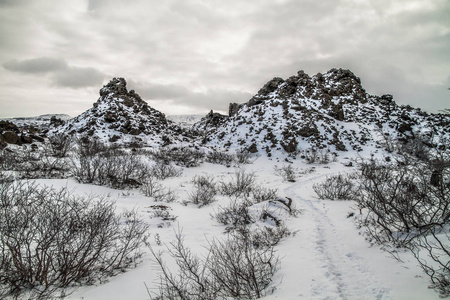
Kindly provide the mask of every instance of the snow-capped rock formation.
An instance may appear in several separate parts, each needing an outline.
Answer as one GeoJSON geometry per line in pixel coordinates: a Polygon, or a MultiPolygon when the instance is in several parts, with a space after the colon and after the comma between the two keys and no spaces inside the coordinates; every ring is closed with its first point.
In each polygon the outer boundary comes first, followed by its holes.
{"type": "Polygon", "coordinates": [[[448,143],[450,136],[450,116],[441,114],[429,114],[409,106],[398,106],[391,95],[375,96],[367,94],[360,81],[350,70],[333,69],[324,74],[320,73],[312,77],[301,71],[285,80],[281,78],[274,78],[267,83],[245,104],[230,103],[230,117],[218,118],[213,123],[211,114],[193,127],[206,133],[205,143],[209,145],[217,145],[224,148],[247,148],[253,152],[268,153],[277,150],[289,153],[308,148],[327,148],[333,151],[361,151],[365,149],[373,150],[380,147],[381,142],[388,140],[410,140],[420,135],[430,143],[435,145],[448,143]]]}
{"type": "Polygon", "coordinates": [[[171,143],[188,139],[183,130],[165,117],[163,113],[151,107],[133,90],[128,91],[126,87],[126,82],[124,78],[114,78],[106,85],[100,89],[100,97],[91,109],[69,121],[52,132],[64,132],[81,136],[94,136],[106,142],[131,143],[137,143],[143,145],[156,146],[167,145],[171,143]]]}

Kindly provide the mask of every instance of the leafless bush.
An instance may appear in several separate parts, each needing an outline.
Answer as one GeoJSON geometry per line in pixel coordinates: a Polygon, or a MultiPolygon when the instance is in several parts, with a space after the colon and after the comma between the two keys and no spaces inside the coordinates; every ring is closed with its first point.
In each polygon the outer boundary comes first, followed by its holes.
{"type": "Polygon", "coordinates": [[[58,190],[46,187],[39,187],[32,183],[6,183],[0,186],[1,199],[0,206],[0,295],[18,296],[24,292],[33,292],[37,298],[48,298],[55,289],[80,284],[90,284],[136,264],[141,253],[139,249],[147,237],[147,225],[140,220],[135,211],[130,211],[117,216],[114,211],[114,203],[105,198],[77,197],[65,188],[58,190]]]}
{"type": "Polygon", "coordinates": [[[148,197],[153,197],[154,201],[161,202],[168,202],[166,203],[175,202],[176,198],[175,192],[170,189],[164,187],[158,179],[152,176],[147,176],[142,182],[140,189],[143,194],[148,197]]]}
{"type": "Polygon", "coordinates": [[[226,299],[230,298],[237,299],[254,299],[263,297],[267,294],[266,289],[271,284],[273,276],[279,268],[279,259],[276,255],[273,247],[263,247],[256,249],[248,242],[248,236],[240,235],[231,235],[223,241],[215,240],[209,243],[208,254],[203,260],[194,254],[184,243],[183,237],[178,233],[175,241],[171,243],[169,250],[171,256],[176,262],[179,269],[176,275],[172,274],[165,264],[161,254],[153,252],[156,261],[162,270],[158,293],[155,299],[226,299]]]}
{"type": "Polygon", "coordinates": [[[154,197],[154,196],[159,194],[164,188],[160,182],[156,177],[152,176],[147,176],[149,177],[144,178],[141,183],[140,190],[145,196],[150,197],[154,197]]]}
{"type": "Polygon", "coordinates": [[[0,150],[0,169],[3,170],[16,170],[17,168],[18,163],[17,156],[16,152],[13,151],[7,148],[5,148],[0,150]]]}
{"type": "Polygon", "coordinates": [[[362,164],[360,194],[357,200],[360,207],[364,208],[367,212],[361,222],[368,236],[377,243],[381,244],[388,250],[395,254],[396,248],[401,247],[410,249],[431,279],[436,289],[444,295],[449,296],[448,284],[450,280],[450,251],[448,247],[450,240],[448,233],[450,210],[450,163],[446,155],[429,157],[425,160],[419,160],[415,157],[405,155],[397,161],[387,164],[374,161],[362,164]]]}
{"type": "Polygon", "coordinates": [[[69,167],[68,160],[65,158],[51,156],[43,151],[35,150],[29,147],[22,147],[24,148],[14,150],[4,149],[0,155],[0,165],[3,170],[9,170],[17,172],[18,177],[31,179],[34,178],[64,178],[69,176],[69,167]]]}
{"type": "Polygon", "coordinates": [[[312,164],[327,164],[336,159],[336,154],[332,153],[327,149],[323,149],[312,148],[302,151],[301,156],[301,157],[305,159],[307,163],[312,164]]]}
{"type": "Polygon", "coordinates": [[[346,175],[338,174],[340,175],[328,176],[326,177],[325,181],[313,185],[314,190],[320,199],[339,200],[353,200],[357,198],[358,192],[354,184],[350,178],[346,175]]]}
{"type": "Polygon", "coordinates": [[[213,177],[204,175],[206,176],[195,176],[193,180],[194,188],[193,192],[189,195],[189,199],[193,204],[197,204],[200,207],[207,205],[215,201],[215,197],[217,193],[216,184],[213,177]]]}
{"type": "Polygon", "coordinates": [[[430,278],[433,286],[441,295],[443,297],[448,297],[450,294],[450,249],[449,243],[450,239],[450,225],[445,226],[447,227],[434,229],[428,235],[424,235],[417,238],[410,249],[415,257],[419,262],[422,268],[430,278]]]}
{"type": "Polygon", "coordinates": [[[239,164],[248,164],[252,163],[252,159],[254,160],[258,157],[251,153],[248,151],[249,150],[244,149],[236,151],[235,158],[236,156],[236,162],[239,164]]]}
{"type": "Polygon", "coordinates": [[[182,173],[182,169],[180,169],[170,164],[167,164],[162,162],[158,162],[150,169],[150,174],[158,179],[163,180],[167,178],[180,176],[182,173]]]}
{"type": "Polygon", "coordinates": [[[103,148],[97,145],[96,147],[102,149],[100,153],[89,153],[88,156],[82,146],[76,156],[72,159],[71,170],[73,176],[82,183],[91,183],[101,185],[107,185],[116,188],[123,188],[137,186],[148,176],[149,170],[148,166],[142,161],[140,157],[133,152],[127,152],[116,149],[111,149],[103,148]]]}
{"type": "Polygon", "coordinates": [[[235,160],[235,156],[232,154],[227,153],[214,150],[207,154],[206,159],[209,162],[215,164],[219,164],[227,166],[231,166],[235,160]]]}
{"type": "Polygon", "coordinates": [[[278,198],[276,189],[264,188],[265,187],[260,187],[258,188],[253,188],[252,191],[252,199],[254,203],[260,203],[266,201],[270,201],[275,200],[278,198]]]}
{"type": "Polygon", "coordinates": [[[233,196],[237,197],[242,196],[249,196],[251,191],[253,190],[256,177],[254,173],[248,173],[242,169],[235,172],[230,182],[221,182],[221,193],[227,196],[233,196]]]}
{"type": "Polygon", "coordinates": [[[164,221],[172,221],[176,220],[177,217],[172,215],[170,212],[171,208],[165,205],[153,205],[149,207],[152,209],[152,213],[151,218],[160,218],[164,221]]]}
{"type": "Polygon", "coordinates": [[[221,224],[227,226],[227,231],[231,231],[236,229],[245,227],[255,222],[255,218],[250,213],[249,207],[253,204],[247,200],[243,199],[232,199],[228,205],[224,207],[221,205],[215,215],[215,219],[221,224]]]}
{"type": "Polygon", "coordinates": [[[169,188],[163,188],[154,195],[153,197],[156,202],[164,202],[169,203],[173,202],[177,199],[176,194],[174,191],[169,188]]]}
{"type": "Polygon", "coordinates": [[[177,165],[187,167],[195,167],[200,165],[204,160],[205,156],[204,152],[191,147],[173,148],[164,148],[164,147],[152,151],[151,155],[155,161],[160,162],[165,164],[169,164],[169,162],[173,162],[177,165]]]}
{"type": "Polygon", "coordinates": [[[283,178],[284,181],[293,182],[297,181],[296,180],[297,174],[298,171],[291,165],[293,164],[286,164],[288,165],[284,165],[280,168],[279,169],[276,165],[275,168],[275,173],[283,178]]]}
{"type": "Polygon", "coordinates": [[[259,228],[250,230],[246,229],[237,230],[236,234],[243,234],[248,235],[249,242],[257,249],[262,248],[269,247],[273,247],[279,244],[282,239],[287,237],[291,235],[292,233],[285,224],[280,224],[279,226],[273,227],[266,226],[259,228]]]}
{"type": "Polygon", "coordinates": [[[63,133],[58,133],[54,135],[48,137],[47,151],[49,154],[53,156],[63,158],[61,157],[66,157],[68,153],[72,146],[72,140],[71,136],[68,135],[63,133]]]}
{"type": "Polygon", "coordinates": [[[104,153],[110,149],[112,149],[97,139],[93,138],[84,137],[75,140],[76,145],[75,149],[79,157],[89,157],[96,156],[99,154],[104,153]]]}

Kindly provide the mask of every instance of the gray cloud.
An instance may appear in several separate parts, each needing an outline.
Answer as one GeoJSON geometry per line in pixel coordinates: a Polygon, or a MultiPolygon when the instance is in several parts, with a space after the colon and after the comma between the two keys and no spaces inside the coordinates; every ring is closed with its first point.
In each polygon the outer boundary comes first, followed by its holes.
{"type": "Polygon", "coordinates": [[[106,76],[102,73],[94,68],[88,67],[79,67],[71,66],[64,60],[62,59],[43,57],[20,61],[18,60],[12,60],[5,63],[3,65],[5,69],[15,72],[30,74],[34,75],[49,74],[54,86],[74,88],[81,88],[101,85],[103,80],[106,76]]]}
{"type": "Polygon", "coordinates": [[[47,73],[64,70],[68,68],[67,64],[64,60],[53,58],[45,57],[36,58],[20,61],[16,60],[12,60],[7,62],[3,64],[4,68],[5,68],[11,71],[18,72],[34,74],[37,73],[47,73]]]}
{"type": "Polygon", "coordinates": [[[79,88],[95,86],[100,86],[106,76],[94,68],[71,67],[67,69],[54,75],[53,81],[57,86],[75,88],[79,88]]]}
{"type": "Polygon", "coordinates": [[[60,101],[53,95],[66,93],[68,98],[76,99],[81,92],[94,98],[107,74],[125,77],[133,88],[145,99],[162,105],[163,112],[183,112],[184,108],[226,110],[228,102],[245,101],[273,76],[289,77],[301,69],[312,75],[337,67],[348,68],[361,78],[366,91],[377,94],[392,93],[398,103],[417,105],[429,105],[429,110],[436,111],[447,105],[449,91],[440,92],[449,78],[450,60],[448,53],[450,42],[450,2],[439,0],[360,1],[354,0],[337,1],[333,0],[266,0],[252,1],[230,0],[174,0],[160,1],[134,0],[130,2],[118,0],[61,1],[45,0],[35,1],[13,0],[0,0],[0,65],[0,92],[19,99],[31,90],[19,88],[23,76],[35,76],[39,81],[39,94],[46,101],[60,101]]]}

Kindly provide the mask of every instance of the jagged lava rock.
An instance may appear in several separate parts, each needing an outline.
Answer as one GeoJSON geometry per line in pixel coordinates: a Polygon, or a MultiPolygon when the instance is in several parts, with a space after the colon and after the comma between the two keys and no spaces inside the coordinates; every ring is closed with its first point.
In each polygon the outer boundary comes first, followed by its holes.
{"type": "Polygon", "coordinates": [[[92,108],[57,128],[54,132],[67,132],[71,134],[86,136],[94,136],[106,142],[131,143],[138,143],[143,145],[154,146],[166,145],[172,142],[184,140],[189,138],[180,127],[176,125],[171,121],[167,120],[164,114],[148,105],[134,90],[127,91],[127,84],[125,78],[114,78],[100,90],[100,97],[94,104],[92,108]]]}
{"type": "Polygon", "coordinates": [[[391,95],[375,96],[367,94],[361,84],[361,80],[350,71],[342,69],[333,69],[323,74],[320,73],[311,77],[302,71],[286,79],[275,77],[263,86],[247,103],[241,104],[231,103],[229,111],[231,116],[214,125],[207,118],[195,126],[208,133],[204,140],[207,145],[217,145],[224,148],[253,148],[257,145],[259,152],[269,154],[274,151],[292,153],[302,149],[315,148],[333,151],[364,151],[373,152],[382,147],[382,141],[388,139],[408,141],[420,135],[436,147],[450,137],[449,116],[440,114],[428,114],[420,110],[407,106],[398,106],[391,95]]]}

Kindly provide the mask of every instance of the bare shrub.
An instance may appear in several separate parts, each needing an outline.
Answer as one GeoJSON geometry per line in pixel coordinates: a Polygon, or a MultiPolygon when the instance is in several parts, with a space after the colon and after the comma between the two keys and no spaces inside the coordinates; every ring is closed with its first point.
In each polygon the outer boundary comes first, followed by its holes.
{"type": "Polygon", "coordinates": [[[140,156],[133,152],[122,151],[118,149],[102,146],[97,142],[90,142],[86,145],[91,145],[95,148],[88,150],[84,148],[88,147],[83,143],[77,148],[78,150],[74,158],[72,159],[71,168],[72,175],[79,181],[85,183],[91,183],[101,185],[105,185],[121,189],[128,187],[138,187],[150,171],[146,163],[141,160],[140,156]]]}
{"type": "Polygon", "coordinates": [[[50,156],[43,152],[35,152],[29,155],[22,156],[22,161],[20,165],[16,170],[19,171],[20,177],[29,179],[44,178],[66,178],[70,173],[69,161],[65,158],[50,156]]]}
{"type": "Polygon", "coordinates": [[[195,167],[200,165],[204,160],[205,156],[206,156],[204,152],[191,147],[171,148],[162,147],[158,149],[151,152],[151,155],[154,160],[165,164],[169,164],[169,162],[173,162],[177,165],[185,167],[195,167]]]}
{"type": "Polygon", "coordinates": [[[145,196],[150,197],[154,197],[154,196],[159,194],[163,188],[162,184],[160,182],[157,178],[153,176],[149,176],[145,178],[144,178],[141,183],[140,190],[145,196]]]}
{"type": "Polygon", "coordinates": [[[30,179],[37,178],[66,178],[69,174],[69,165],[67,159],[48,155],[48,153],[36,149],[32,147],[23,146],[22,148],[13,150],[7,149],[3,149],[0,153],[0,167],[4,170],[16,171],[19,178],[26,178],[30,179]]]}
{"type": "Polygon", "coordinates": [[[174,191],[168,188],[164,187],[158,179],[152,176],[148,176],[143,180],[139,190],[147,197],[151,197],[157,202],[166,202],[168,203],[176,201],[176,195],[174,191]]]}
{"type": "Polygon", "coordinates": [[[257,249],[248,244],[248,237],[243,235],[231,235],[223,241],[215,240],[209,243],[208,254],[204,259],[199,258],[185,245],[182,235],[178,233],[175,240],[169,249],[171,257],[176,260],[178,268],[177,275],[172,274],[164,262],[161,253],[152,252],[162,272],[160,279],[159,289],[156,299],[225,299],[229,298],[238,299],[254,299],[263,297],[267,294],[266,289],[271,284],[273,276],[279,268],[279,259],[276,255],[273,247],[262,247],[257,249]]]}
{"type": "Polygon", "coordinates": [[[217,193],[216,184],[213,177],[204,175],[206,176],[195,176],[193,180],[194,188],[193,192],[189,194],[189,199],[193,204],[197,204],[200,207],[207,205],[215,201],[215,197],[217,193]]]}
{"type": "Polygon", "coordinates": [[[382,245],[395,256],[398,247],[407,248],[415,255],[424,270],[429,276],[435,288],[444,296],[449,296],[448,284],[450,280],[450,250],[448,246],[450,239],[448,232],[450,211],[450,163],[446,155],[429,157],[425,160],[418,160],[416,156],[405,155],[397,160],[388,164],[378,162],[374,160],[362,164],[360,191],[360,195],[357,200],[360,207],[365,209],[366,213],[361,221],[366,233],[373,241],[382,245]]]}
{"type": "Polygon", "coordinates": [[[180,176],[182,173],[182,169],[180,169],[170,164],[167,164],[162,162],[158,162],[150,169],[150,174],[158,179],[163,180],[167,178],[180,176]]]}
{"type": "Polygon", "coordinates": [[[226,230],[231,231],[236,229],[245,227],[255,222],[255,218],[250,213],[249,207],[253,204],[247,200],[237,199],[232,199],[228,205],[224,207],[221,205],[215,215],[215,219],[221,224],[227,226],[226,230]]]}
{"type": "Polygon", "coordinates": [[[152,213],[151,218],[159,218],[163,220],[164,221],[175,221],[177,217],[172,215],[170,212],[171,208],[165,205],[153,205],[149,207],[152,209],[152,213]]]}
{"type": "Polygon", "coordinates": [[[39,298],[48,298],[55,289],[78,284],[90,284],[119,272],[136,264],[141,254],[140,249],[147,236],[147,226],[133,210],[117,216],[114,211],[114,203],[105,198],[77,197],[65,188],[58,190],[46,187],[39,187],[32,183],[6,183],[0,186],[1,199],[0,206],[0,295],[18,296],[22,293],[31,291],[39,298]]]}
{"type": "Polygon", "coordinates": [[[254,203],[260,203],[262,202],[275,200],[278,198],[276,189],[264,188],[265,187],[261,187],[257,188],[253,188],[251,194],[252,195],[251,199],[252,199],[254,203]]]}
{"type": "Polygon", "coordinates": [[[442,297],[448,297],[450,294],[450,249],[448,242],[450,241],[450,232],[448,224],[446,227],[433,230],[431,230],[429,234],[418,237],[413,243],[413,247],[409,247],[415,257],[419,262],[422,268],[430,278],[432,283],[432,287],[438,291],[442,297]]]}
{"type": "Polygon", "coordinates": [[[156,202],[162,202],[171,203],[175,201],[176,201],[177,197],[175,192],[169,188],[163,188],[154,195],[153,197],[156,202]]]}
{"type": "Polygon", "coordinates": [[[51,155],[53,156],[63,158],[61,157],[66,157],[68,153],[72,146],[72,137],[66,134],[62,133],[58,133],[48,137],[47,152],[51,155]]]}
{"type": "Polygon", "coordinates": [[[253,190],[256,177],[254,173],[248,173],[242,169],[235,172],[230,182],[221,182],[221,193],[227,196],[233,196],[237,197],[242,196],[249,196],[251,191],[253,190]]]}
{"type": "Polygon", "coordinates": [[[292,165],[293,164],[286,164],[288,165],[284,165],[280,168],[279,169],[276,165],[275,168],[275,173],[283,178],[284,181],[293,182],[295,182],[297,177],[297,172],[299,171],[295,169],[292,165]]]}
{"type": "Polygon", "coordinates": [[[10,148],[5,148],[0,150],[0,169],[3,170],[17,170],[17,166],[19,163],[18,159],[17,154],[15,151],[8,149],[10,148]]]}
{"type": "Polygon", "coordinates": [[[285,224],[280,224],[279,226],[273,227],[265,226],[260,228],[249,230],[248,229],[238,230],[235,234],[243,234],[248,235],[249,242],[257,249],[262,248],[269,247],[273,247],[279,244],[281,240],[291,235],[292,233],[285,224]]]}
{"type": "Polygon", "coordinates": [[[244,149],[240,150],[238,150],[235,155],[236,161],[239,164],[248,164],[253,163],[254,160],[257,160],[255,159],[259,157],[254,154],[250,153],[248,150],[244,149]]]}
{"type": "Polygon", "coordinates": [[[227,153],[214,150],[207,154],[206,159],[209,162],[215,164],[219,164],[227,166],[231,166],[235,160],[235,156],[232,154],[227,153]]]}
{"type": "Polygon", "coordinates": [[[338,174],[340,175],[328,176],[326,177],[325,181],[313,185],[314,190],[320,199],[339,200],[353,200],[357,198],[358,192],[354,184],[350,178],[346,175],[338,174]]]}
{"type": "Polygon", "coordinates": [[[336,154],[331,152],[327,149],[310,148],[301,152],[301,157],[305,159],[307,163],[312,164],[327,164],[336,159],[336,154]]]}

